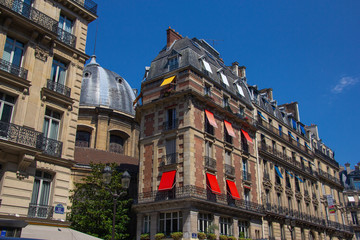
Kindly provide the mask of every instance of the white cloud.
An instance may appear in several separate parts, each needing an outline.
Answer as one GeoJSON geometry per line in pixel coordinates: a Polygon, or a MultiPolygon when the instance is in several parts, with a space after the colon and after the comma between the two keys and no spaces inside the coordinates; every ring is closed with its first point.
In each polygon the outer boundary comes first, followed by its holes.
{"type": "Polygon", "coordinates": [[[345,87],[351,86],[357,84],[359,82],[359,78],[351,77],[342,77],[339,81],[337,85],[332,89],[332,93],[333,92],[337,94],[338,93],[342,93],[345,87]]]}

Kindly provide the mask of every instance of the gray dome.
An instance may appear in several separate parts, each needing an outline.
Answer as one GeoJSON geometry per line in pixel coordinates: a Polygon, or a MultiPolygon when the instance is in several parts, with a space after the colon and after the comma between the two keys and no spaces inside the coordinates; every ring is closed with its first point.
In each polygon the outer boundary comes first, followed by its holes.
{"type": "Polygon", "coordinates": [[[81,89],[80,102],[80,106],[90,106],[103,107],[107,108],[121,111],[135,116],[135,112],[133,106],[133,102],[135,99],[135,95],[133,90],[127,82],[126,80],[116,73],[111,71],[107,69],[102,68],[96,61],[96,57],[92,55],[90,63],[86,65],[84,69],[81,89]]]}

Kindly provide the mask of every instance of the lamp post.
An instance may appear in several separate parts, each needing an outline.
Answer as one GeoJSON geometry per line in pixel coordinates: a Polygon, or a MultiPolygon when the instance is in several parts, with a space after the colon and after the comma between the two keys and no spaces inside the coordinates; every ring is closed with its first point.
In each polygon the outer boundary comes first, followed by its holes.
{"type": "Polygon", "coordinates": [[[287,226],[291,234],[291,240],[294,240],[293,233],[293,232],[295,229],[296,222],[293,218],[288,215],[286,215],[285,223],[287,226]]]}
{"type": "MultiPolygon", "coordinates": [[[[111,194],[113,198],[113,208],[112,235],[112,240],[116,239],[115,238],[115,224],[116,210],[116,206],[118,198],[127,194],[127,192],[121,190],[127,190],[129,187],[131,178],[130,174],[126,171],[122,174],[121,180],[122,188],[118,191],[116,188],[113,192],[110,188],[106,188],[111,194]]],[[[113,171],[109,165],[106,165],[103,171],[103,180],[106,185],[109,185],[111,181],[113,171]]]]}

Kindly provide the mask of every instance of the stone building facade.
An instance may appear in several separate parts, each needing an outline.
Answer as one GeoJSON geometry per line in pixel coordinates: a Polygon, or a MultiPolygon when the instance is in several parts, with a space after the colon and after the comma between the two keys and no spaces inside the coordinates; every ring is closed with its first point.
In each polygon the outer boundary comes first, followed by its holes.
{"type": "Polygon", "coordinates": [[[87,30],[88,24],[97,18],[97,5],[90,0],[81,1],[77,0],[26,0],[22,1],[14,0],[1,0],[0,5],[0,54],[2,58],[0,62],[0,96],[1,100],[0,145],[1,182],[0,187],[0,195],[1,201],[0,216],[5,222],[2,228],[8,236],[20,236],[21,227],[16,224],[21,221],[30,225],[23,230],[21,236],[40,237],[40,229],[27,231],[31,224],[66,226],[66,213],[69,202],[69,191],[71,184],[71,168],[74,163],[74,146],[76,134],[82,76],[85,62],[89,57],[85,52],[87,30]],[[13,228],[9,227],[8,222],[13,219],[15,224],[13,228]]]}
{"type": "Polygon", "coordinates": [[[225,65],[218,52],[205,41],[181,36],[169,27],[167,31],[167,44],[146,70],[141,89],[142,104],[137,107],[137,117],[140,123],[140,154],[138,198],[134,208],[137,212],[137,240],[142,233],[148,233],[153,240],[156,233],[161,232],[168,236],[173,232],[182,231],[184,239],[197,239],[197,234],[212,229],[217,237],[223,235],[256,239],[351,239],[353,234],[344,215],[345,211],[342,201],[344,188],[338,178],[339,166],[335,160],[333,152],[319,138],[317,125],[308,126],[301,122],[298,103],[278,105],[274,99],[272,89],[260,89],[247,83],[246,68],[235,62],[229,67],[225,65]]]}

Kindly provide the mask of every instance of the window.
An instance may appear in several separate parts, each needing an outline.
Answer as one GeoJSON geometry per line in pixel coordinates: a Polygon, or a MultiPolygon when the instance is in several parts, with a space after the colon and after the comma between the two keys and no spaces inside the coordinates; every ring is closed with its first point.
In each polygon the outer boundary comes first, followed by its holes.
{"type": "Polygon", "coordinates": [[[167,139],[166,142],[166,164],[172,164],[176,163],[176,139],[174,138],[172,139],[167,139]]]}
{"type": "Polygon", "coordinates": [[[211,86],[207,84],[205,84],[204,89],[204,94],[208,96],[211,96],[211,86]]]}
{"type": "Polygon", "coordinates": [[[164,213],[160,213],[159,224],[159,232],[161,232],[168,236],[173,232],[182,232],[182,212],[178,211],[180,212],[172,212],[164,213]]]}
{"type": "Polygon", "coordinates": [[[248,175],[248,163],[247,159],[243,158],[242,161],[243,178],[245,180],[250,180],[248,175]]]}
{"type": "Polygon", "coordinates": [[[124,152],[124,139],[120,136],[113,134],[110,135],[109,151],[112,152],[123,154],[124,152]]]}
{"type": "Polygon", "coordinates": [[[229,98],[225,96],[223,98],[223,107],[225,108],[229,108],[229,98]]]}
{"type": "Polygon", "coordinates": [[[287,171],[285,174],[286,183],[286,187],[291,188],[291,184],[289,174],[287,171]]]}
{"type": "Polygon", "coordinates": [[[69,33],[72,33],[73,21],[66,16],[62,14],[60,14],[59,25],[59,27],[60,29],[69,33]]]}
{"type": "Polygon", "coordinates": [[[301,239],[307,239],[305,237],[305,233],[303,228],[301,228],[301,239]]]}
{"type": "Polygon", "coordinates": [[[275,166],[275,177],[276,183],[277,185],[281,185],[281,179],[277,170],[278,168],[279,167],[275,166]]]}
{"type": "Polygon", "coordinates": [[[210,65],[205,59],[206,58],[202,58],[201,60],[204,68],[206,72],[207,71],[208,73],[212,73],[212,71],[210,65]]]}
{"type": "Polygon", "coordinates": [[[80,147],[90,147],[90,140],[91,134],[89,132],[85,131],[77,131],[76,135],[76,139],[75,146],[80,147]]]}
{"type": "Polygon", "coordinates": [[[232,235],[232,219],[230,218],[220,217],[220,222],[219,220],[220,225],[219,229],[220,235],[228,235],[226,236],[232,235]]]}
{"type": "Polygon", "coordinates": [[[207,232],[208,227],[211,225],[213,217],[212,218],[212,214],[206,213],[199,213],[198,216],[198,231],[201,232],[207,232]]]}
{"type": "Polygon", "coordinates": [[[286,147],[283,146],[282,148],[282,152],[284,157],[287,156],[286,153],[286,147]]]}
{"type": "Polygon", "coordinates": [[[229,151],[225,151],[225,164],[230,165],[232,165],[231,158],[231,152],[229,151]]]}
{"type": "Polygon", "coordinates": [[[286,239],[285,236],[285,229],[283,224],[280,224],[281,238],[282,240],[285,239],[286,239]]]}
{"type": "Polygon", "coordinates": [[[56,59],[54,59],[53,62],[51,72],[50,80],[53,82],[63,85],[65,85],[66,71],[67,68],[65,63],[60,61],[56,59]]]}
{"type": "Polygon", "coordinates": [[[300,189],[299,180],[297,176],[295,176],[295,190],[299,192],[300,192],[300,189]]]}
{"type": "Polygon", "coordinates": [[[56,140],[58,139],[58,135],[59,129],[60,124],[61,114],[55,111],[51,110],[47,108],[45,112],[44,122],[43,129],[44,137],[56,140]]]}
{"type": "Polygon", "coordinates": [[[178,57],[176,56],[174,57],[172,57],[168,59],[168,65],[169,71],[171,71],[178,68],[179,64],[178,57]]]}
{"type": "Polygon", "coordinates": [[[150,233],[150,229],[151,217],[150,215],[145,215],[143,218],[143,224],[142,233],[150,233]]]}
{"type": "Polygon", "coordinates": [[[166,117],[165,130],[169,130],[174,129],[177,127],[176,110],[175,108],[171,108],[173,109],[168,109],[166,115],[166,117]]]}
{"type": "Polygon", "coordinates": [[[268,222],[268,230],[269,234],[268,232],[269,238],[271,238],[273,237],[273,231],[272,222],[268,222]]]}
{"type": "Polygon", "coordinates": [[[281,195],[280,193],[277,193],[278,206],[282,206],[281,195]]]}
{"type": "Polygon", "coordinates": [[[292,152],[292,160],[295,161],[296,161],[296,153],[294,152],[292,152]]]}
{"type": "Polygon", "coordinates": [[[245,188],[244,191],[244,199],[246,203],[249,203],[250,201],[250,189],[245,188]]]}
{"type": "Polygon", "coordinates": [[[352,222],[354,225],[358,225],[358,221],[357,212],[351,212],[352,222]]]}
{"type": "Polygon", "coordinates": [[[212,158],[213,155],[212,150],[212,143],[210,141],[206,141],[205,144],[205,156],[211,158],[212,158]]]}
{"type": "Polygon", "coordinates": [[[298,211],[301,212],[302,210],[301,206],[301,202],[299,199],[297,202],[298,207],[298,211]]]}
{"type": "Polygon", "coordinates": [[[270,192],[267,188],[265,192],[266,194],[266,203],[269,204],[271,203],[270,198],[270,192]]]}
{"type": "Polygon", "coordinates": [[[241,106],[239,106],[239,114],[241,118],[244,118],[245,116],[245,108],[241,106]]]}
{"type": "Polygon", "coordinates": [[[300,145],[299,137],[296,137],[297,142],[297,146],[301,146],[300,145]]]}
{"type": "Polygon", "coordinates": [[[46,172],[40,170],[36,170],[33,188],[31,200],[28,215],[31,217],[47,218],[49,213],[50,213],[49,208],[50,193],[51,189],[52,175],[46,172]]]}
{"type": "Polygon", "coordinates": [[[224,139],[226,143],[232,144],[232,140],[233,140],[231,135],[230,135],[226,126],[224,128],[224,139]]]}
{"type": "Polygon", "coordinates": [[[6,94],[0,92],[0,121],[3,122],[9,123],[11,122],[13,110],[15,102],[15,98],[6,94]]]}
{"type": "Polygon", "coordinates": [[[288,206],[289,210],[292,210],[292,201],[291,197],[288,197],[288,206]]]}
{"type": "Polygon", "coordinates": [[[213,127],[208,119],[208,117],[205,117],[205,132],[209,134],[214,135],[214,127],[213,127]]]}
{"type": "Polygon", "coordinates": [[[222,84],[224,87],[229,86],[228,80],[226,76],[223,72],[221,72],[219,73],[222,81],[222,84]]]}
{"type": "Polygon", "coordinates": [[[269,118],[268,121],[269,119],[269,126],[273,125],[272,124],[272,119],[269,118]]]}
{"type": "Polygon", "coordinates": [[[249,222],[245,221],[238,221],[239,237],[240,238],[250,238],[249,229],[249,222]]]}
{"type": "MultiPolygon", "coordinates": [[[[24,44],[8,36],[6,40],[4,50],[2,59],[10,63],[15,66],[20,67],[21,67],[23,57],[24,49],[24,44]]],[[[2,70],[10,72],[13,69],[4,66],[3,68],[2,66],[2,70]]]]}
{"type": "Polygon", "coordinates": [[[273,153],[276,153],[276,142],[274,141],[272,141],[272,149],[273,153]]]}

